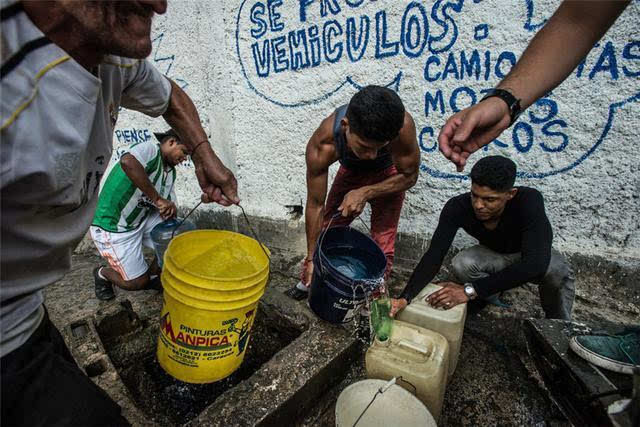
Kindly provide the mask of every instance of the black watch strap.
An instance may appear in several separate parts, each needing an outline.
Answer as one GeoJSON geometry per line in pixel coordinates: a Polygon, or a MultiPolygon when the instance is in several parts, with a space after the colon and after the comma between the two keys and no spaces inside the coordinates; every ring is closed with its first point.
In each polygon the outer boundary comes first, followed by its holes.
{"type": "Polygon", "coordinates": [[[480,102],[492,97],[497,97],[503,100],[507,105],[509,110],[510,118],[511,116],[510,126],[516,121],[518,117],[521,113],[520,99],[518,99],[512,94],[508,90],[502,89],[491,89],[481,100],[480,102]]]}

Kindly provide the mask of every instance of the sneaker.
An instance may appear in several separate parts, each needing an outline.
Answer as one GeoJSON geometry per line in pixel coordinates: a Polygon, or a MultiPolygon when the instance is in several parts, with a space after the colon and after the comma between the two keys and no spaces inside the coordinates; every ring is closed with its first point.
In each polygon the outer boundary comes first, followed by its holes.
{"type": "Polygon", "coordinates": [[[285,290],[285,295],[286,295],[295,300],[300,301],[307,298],[309,292],[307,287],[300,281],[297,285],[286,291],[285,290]]]}
{"type": "Polygon", "coordinates": [[[501,308],[510,308],[511,304],[502,301],[501,299],[503,295],[503,293],[498,294],[494,294],[489,296],[483,299],[489,304],[494,305],[501,308]]]}
{"type": "Polygon", "coordinates": [[[99,270],[103,267],[98,265],[93,271],[95,287],[95,294],[98,299],[104,301],[110,300],[115,298],[115,294],[111,282],[106,279],[103,279],[99,274],[99,270]]]}
{"type": "Polygon", "coordinates": [[[605,369],[624,374],[633,374],[633,368],[640,365],[640,330],[627,330],[619,335],[596,334],[592,335],[581,335],[572,337],[569,343],[571,349],[578,355],[592,364],[605,369]]]}

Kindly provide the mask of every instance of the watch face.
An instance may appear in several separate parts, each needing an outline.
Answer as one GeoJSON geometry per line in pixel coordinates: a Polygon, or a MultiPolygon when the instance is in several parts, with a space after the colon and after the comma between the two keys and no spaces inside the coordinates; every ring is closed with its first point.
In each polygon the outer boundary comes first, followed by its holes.
{"type": "Polygon", "coordinates": [[[468,285],[464,287],[464,291],[467,296],[471,296],[475,294],[473,287],[469,285],[468,285]]]}

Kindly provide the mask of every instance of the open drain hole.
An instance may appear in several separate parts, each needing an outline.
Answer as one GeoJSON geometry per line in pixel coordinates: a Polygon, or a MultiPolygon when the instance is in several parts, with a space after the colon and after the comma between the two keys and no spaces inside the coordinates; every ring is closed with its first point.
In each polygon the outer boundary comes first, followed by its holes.
{"type": "Polygon", "coordinates": [[[81,338],[85,336],[89,333],[89,328],[88,324],[84,321],[80,322],[78,322],[71,325],[71,330],[73,337],[77,338],[81,338]]]}
{"type": "Polygon", "coordinates": [[[107,370],[107,364],[103,359],[99,359],[85,366],[85,370],[88,377],[92,378],[100,375],[107,370]]]}
{"type": "Polygon", "coordinates": [[[225,392],[250,377],[278,352],[292,342],[302,333],[302,329],[277,313],[267,313],[259,308],[251,333],[250,339],[243,362],[239,369],[230,376],[220,381],[208,384],[191,384],[180,381],[167,374],[159,364],[156,357],[156,341],[150,342],[145,352],[132,363],[125,364],[117,371],[136,402],[136,406],[154,421],[162,425],[178,425],[186,423],[196,417],[225,392]]]}

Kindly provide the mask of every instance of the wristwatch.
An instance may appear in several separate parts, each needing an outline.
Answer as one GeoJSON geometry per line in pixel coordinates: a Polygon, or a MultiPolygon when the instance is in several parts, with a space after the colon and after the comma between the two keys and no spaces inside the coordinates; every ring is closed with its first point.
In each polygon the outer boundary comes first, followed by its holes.
{"type": "Polygon", "coordinates": [[[472,283],[465,283],[464,286],[464,292],[467,297],[471,300],[475,299],[477,296],[477,294],[474,287],[472,283]]]}
{"type": "Polygon", "coordinates": [[[518,117],[522,112],[520,104],[520,99],[518,99],[512,94],[508,90],[502,89],[491,89],[481,100],[480,102],[492,97],[497,97],[503,100],[508,106],[509,112],[511,119],[510,126],[516,121],[518,117]]]}

